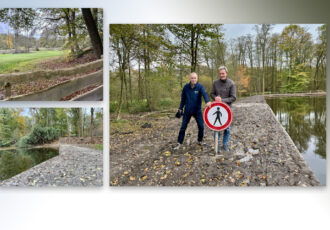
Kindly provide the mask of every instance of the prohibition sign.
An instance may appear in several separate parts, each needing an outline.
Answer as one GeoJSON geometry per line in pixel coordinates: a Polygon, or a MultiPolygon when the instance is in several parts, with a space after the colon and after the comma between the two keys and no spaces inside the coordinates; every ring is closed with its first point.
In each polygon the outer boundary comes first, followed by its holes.
{"type": "Polygon", "coordinates": [[[221,131],[227,128],[228,128],[231,123],[233,118],[233,114],[231,108],[226,104],[222,102],[212,102],[211,106],[210,107],[206,107],[203,114],[203,118],[206,125],[212,130],[217,131],[221,131]]]}

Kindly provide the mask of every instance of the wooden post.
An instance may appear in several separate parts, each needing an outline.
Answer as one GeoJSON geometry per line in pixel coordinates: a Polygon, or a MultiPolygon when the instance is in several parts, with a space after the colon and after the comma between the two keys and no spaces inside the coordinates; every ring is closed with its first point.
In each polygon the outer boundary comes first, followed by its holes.
{"type": "Polygon", "coordinates": [[[215,154],[218,154],[218,145],[220,133],[219,131],[215,131],[215,139],[214,137],[215,143],[215,154]]]}
{"type": "Polygon", "coordinates": [[[11,97],[11,83],[10,82],[6,82],[4,87],[5,91],[5,96],[6,98],[11,97]]]}

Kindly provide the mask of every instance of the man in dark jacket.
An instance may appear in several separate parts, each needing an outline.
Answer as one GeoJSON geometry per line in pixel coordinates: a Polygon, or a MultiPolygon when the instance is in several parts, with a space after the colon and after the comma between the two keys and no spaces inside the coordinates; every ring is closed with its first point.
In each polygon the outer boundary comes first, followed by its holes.
{"type": "MultiPolygon", "coordinates": [[[[227,77],[228,73],[227,69],[225,66],[221,66],[218,70],[219,74],[219,79],[218,79],[214,81],[212,90],[211,95],[212,99],[219,102],[223,102],[227,104],[231,107],[232,103],[236,100],[236,87],[234,82],[227,77]]],[[[223,147],[225,151],[229,151],[228,142],[229,144],[230,132],[230,125],[224,132],[223,143],[223,147]]],[[[218,148],[219,153],[220,152],[220,148],[218,148]]]]}
{"type": "Polygon", "coordinates": [[[207,107],[211,106],[211,103],[203,85],[197,82],[198,80],[198,75],[194,72],[190,74],[190,82],[185,85],[182,91],[181,97],[181,101],[179,109],[178,108],[179,112],[183,111],[184,107],[184,113],[182,123],[178,137],[178,145],[175,149],[180,149],[184,139],[186,129],[191,117],[194,117],[197,123],[198,127],[198,142],[200,146],[203,139],[204,133],[204,124],[202,112],[201,110],[202,106],[202,101],[201,97],[203,97],[207,107]]]}

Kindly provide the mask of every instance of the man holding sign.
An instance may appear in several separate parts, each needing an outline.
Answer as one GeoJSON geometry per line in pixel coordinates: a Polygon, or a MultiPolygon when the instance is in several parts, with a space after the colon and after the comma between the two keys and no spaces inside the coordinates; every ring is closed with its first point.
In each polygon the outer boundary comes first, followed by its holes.
{"type": "MultiPolygon", "coordinates": [[[[236,100],[236,87],[233,81],[231,80],[227,77],[228,73],[228,69],[224,66],[220,66],[218,70],[219,74],[219,78],[215,81],[214,81],[212,90],[211,95],[212,99],[216,101],[217,102],[221,102],[225,103],[231,107],[232,103],[236,100]]],[[[229,127],[225,129],[224,133],[223,142],[223,147],[225,151],[229,151],[228,142],[229,144],[230,132],[230,125],[229,127]]],[[[220,152],[220,148],[218,148],[218,152],[220,152]]]]}
{"type": "Polygon", "coordinates": [[[178,137],[178,146],[174,149],[179,149],[182,145],[184,138],[186,129],[191,117],[194,117],[197,123],[198,129],[198,143],[201,144],[204,134],[204,125],[202,111],[201,112],[202,98],[203,97],[207,107],[211,105],[209,98],[203,85],[197,82],[198,80],[198,76],[194,71],[190,75],[190,82],[185,85],[182,91],[181,98],[181,102],[178,111],[182,112],[184,107],[184,113],[182,123],[178,137]]]}

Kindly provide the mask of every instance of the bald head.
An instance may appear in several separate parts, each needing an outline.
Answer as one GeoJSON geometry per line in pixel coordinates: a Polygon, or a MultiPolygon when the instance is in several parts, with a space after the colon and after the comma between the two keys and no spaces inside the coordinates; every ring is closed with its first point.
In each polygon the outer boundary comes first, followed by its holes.
{"type": "Polygon", "coordinates": [[[196,84],[198,80],[198,76],[197,73],[193,72],[191,73],[190,74],[190,82],[193,86],[194,85],[196,84]]]}

